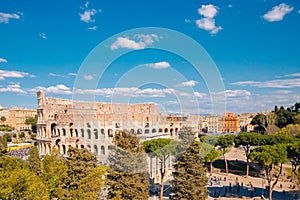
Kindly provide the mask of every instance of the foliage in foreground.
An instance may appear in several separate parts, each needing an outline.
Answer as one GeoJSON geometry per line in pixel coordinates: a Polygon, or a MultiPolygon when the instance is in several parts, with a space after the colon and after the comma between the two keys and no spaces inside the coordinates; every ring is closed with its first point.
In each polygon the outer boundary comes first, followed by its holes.
{"type": "Polygon", "coordinates": [[[206,186],[208,180],[206,176],[206,171],[203,165],[203,159],[201,156],[201,145],[199,141],[194,141],[191,145],[180,157],[176,159],[174,167],[176,169],[173,173],[173,181],[171,182],[172,186],[172,192],[175,194],[170,198],[175,200],[184,199],[196,199],[201,200],[207,198],[207,190],[206,186]]]}

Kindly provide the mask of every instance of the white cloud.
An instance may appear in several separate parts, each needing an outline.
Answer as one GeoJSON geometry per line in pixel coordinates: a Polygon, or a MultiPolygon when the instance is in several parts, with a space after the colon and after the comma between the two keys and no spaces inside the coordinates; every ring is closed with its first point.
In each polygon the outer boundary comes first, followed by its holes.
{"type": "Polygon", "coordinates": [[[191,87],[195,86],[198,82],[194,80],[189,80],[191,81],[182,82],[180,85],[180,86],[187,87],[191,87]]]}
{"type": "Polygon", "coordinates": [[[171,67],[170,66],[170,64],[168,62],[164,61],[160,62],[147,64],[144,64],[147,66],[154,69],[163,69],[171,67]]]}
{"type": "Polygon", "coordinates": [[[277,6],[274,6],[271,11],[269,11],[265,14],[263,16],[264,19],[270,22],[279,21],[283,20],[284,16],[292,11],[294,8],[284,3],[282,3],[277,6]]]}
{"type": "Polygon", "coordinates": [[[45,33],[40,33],[39,36],[43,39],[47,39],[47,37],[45,33]]]}
{"type": "Polygon", "coordinates": [[[30,74],[26,72],[12,71],[4,70],[0,70],[0,80],[4,80],[6,78],[25,78],[23,77],[28,76],[32,78],[36,76],[30,74]]]}
{"type": "Polygon", "coordinates": [[[300,73],[292,73],[294,74],[289,74],[281,76],[275,76],[275,78],[279,78],[290,77],[300,77],[300,73]]]}
{"type": "Polygon", "coordinates": [[[93,31],[97,30],[98,27],[96,26],[91,26],[93,27],[88,27],[88,30],[95,30],[93,31]]]}
{"type": "Polygon", "coordinates": [[[135,49],[133,50],[143,49],[147,46],[152,45],[155,41],[159,41],[159,37],[157,35],[153,34],[136,34],[133,38],[133,39],[128,38],[130,37],[118,37],[116,41],[110,46],[111,50],[115,50],[120,48],[135,49]]]}
{"type": "Polygon", "coordinates": [[[186,24],[187,23],[191,23],[192,21],[188,19],[185,19],[186,24]]]}
{"type": "Polygon", "coordinates": [[[204,18],[200,19],[195,21],[195,22],[198,27],[207,31],[210,31],[211,34],[215,34],[219,32],[219,31],[223,29],[222,28],[221,26],[216,26],[215,23],[215,19],[209,18],[204,18]]]}
{"type": "Polygon", "coordinates": [[[51,86],[47,88],[40,86],[34,88],[30,90],[30,92],[35,93],[38,91],[43,91],[48,94],[53,94],[64,95],[68,95],[72,94],[72,92],[70,88],[62,84],[59,84],[55,86],[51,86]]]}
{"type": "Polygon", "coordinates": [[[206,18],[213,18],[217,15],[219,7],[218,9],[218,7],[211,4],[207,5],[202,5],[201,8],[198,9],[198,13],[201,15],[202,15],[206,18]]]}
{"type": "Polygon", "coordinates": [[[272,80],[264,81],[242,81],[231,83],[231,85],[249,86],[257,87],[262,88],[296,88],[300,87],[300,78],[293,78],[289,79],[272,80]]]}
{"type": "Polygon", "coordinates": [[[298,13],[300,13],[300,10],[298,10],[298,13]]]}
{"type": "Polygon", "coordinates": [[[7,63],[8,61],[6,59],[2,58],[0,58],[0,63],[7,63]]]}
{"type": "Polygon", "coordinates": [[[55,77],[68,78],[70,78],[68,76],[59,74],[51,73],[49,73],[48,76],[55,77]]]}
{"type": "Polygon", "coordinates": [[[13,13],[12,14],[6,13],[1,13],[0,11],[0,23],[5,23],[5,24],[9,23],[9,20],[12,19],[20,19],[20,15],[13,13]]]}
{"type": "Polygon", "coordinates": [[[94,78],[94,76],[92,75],[85,75],[83,76],[85,80],[93,80],[94,78]]]}
{"type": "Polygon", "coordinates": [[[194,92],[194,95],[199,98],[203,98],[207,97],[207,94],[198,92],[194,92]]]}
{"type": "Polygon", "coordinates": [[[216,26],[214,17],[218,14],[218,7],[211,4],[207,5],[202,5],[201,8],[198,9],[198,13],[203,16],[205,17],[195,21],[196,24],[198,28],[200,28],[210,32],[210,34],[215,34],[219,32],[223,28],[220,26],[216,26]]]}
{"type": "Polygon", "coordinates": [[[75,73],[68,73],[68,76],[77,76],[77,74],[75,73]]]}
{"type": "Polygon", "coordinates": [[[23,90],[18,83],[12,83],[10,84],[6,87],[0,87],[0,92],[8,92],[20,94],[26,94],[26,91],[23,90]]]}
{"type": "Polygon", "coordinates": [[[232,8],[234,6],[232,4],[228,4],[228,8],[232,8]]]}
{"type": "Polygon", "coordinates": [[[85,13],[80,14],[82,13],[79,13],[80,17],[80,20],[87,23],[91,23],[95,21],[96,20],[92,19],[92,15],[93,16],[98,12],[94,9],[90,9],[85,11],[83,12],[85,13]]]}

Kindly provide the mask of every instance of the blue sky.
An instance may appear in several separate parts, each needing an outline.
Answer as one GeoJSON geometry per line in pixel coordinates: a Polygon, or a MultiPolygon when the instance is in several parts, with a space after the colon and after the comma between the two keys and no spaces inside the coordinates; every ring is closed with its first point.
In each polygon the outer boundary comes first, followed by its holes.
{"type": "MultiPolygon", "coordinates": [[[[47,96],[74,99],[74,87],[79,79],[84,84],[93,83],[94,88],[87,88],[82,94],[94,94],[97,101],[111,101],[113,95],[118,95],[117,102],[123,98],[129,103],[154,102],[166,113],[211,113],[211,95],[220,96],[225,93],[227,111],[240,112],[256,112],[270,110],[276,105],[290,106],[300,99],[300,2],[289,0],[248,0],[242,2],[238,0],[212,1],[178,0],[151,1],[133,0],[129,1],[121,0],[106,1],[102,0],[79,1],[69,0],[58,1],[18,0],[14,1],[0,0],[0,105],[7,107],[16,106],[21,107],[36,108],[36,91],[44,90],[47,96]],[[218,69],[224,85],[224,91],[211,91],[207,81],[193,67],[185,57],[168,52],[154,49],[170,37],[164,32],[134,32],[133,36],[124,31],[143,27],[159,27],[179,32],[196,41],[208,54],[218,69]],[[100,44],[109,38],[104,56],[99,54],[95,63],[100,63],[107,57],[127,51],[132,51],[121,56],[112,63],[101,76],[93,71],[85,72],[80,70],[88,64],[90,53],[100,44]],[[151,83],[137,83],[138,79],[156,78],[164,74],[163,79],[171,81],[164,85],[156,80],[151,83]],[[121,82],[131,76],[131,82],[121,82]],[[183,79],[178,78],[177,75],[181,75],[183,79]]],[[[167,45],[184,45],[180,40],[167,45]]],[[[191,49],[184,49],[192,55],[198,53],[191,49]]]]}

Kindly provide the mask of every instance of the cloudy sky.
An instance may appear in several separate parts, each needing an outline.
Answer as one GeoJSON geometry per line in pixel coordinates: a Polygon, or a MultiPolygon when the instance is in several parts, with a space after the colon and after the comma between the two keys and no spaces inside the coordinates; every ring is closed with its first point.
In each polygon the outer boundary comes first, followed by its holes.
{"type": "Polygon", "coordinates": [[[212,95],[219,101],[225,101],[222,95],[226,95],[226,103],[227,111],[240,112],[256,112],[270,110],[276,105],[290,106],[300,99],[300,2],[289,0],[247,0],[242,2],[238,0],[215,1],[175,0],[129,0],[101,0],[79,1],[70,0],[58,1],[20,1],[0,0],[0,105],[7,107],[13,106],[37,108],[36,92],[43,89],[47,96],[73,99],[75,94],[93,95],[97,101],[110,101],[114,95],[117,102],[124,97],[129,103],[156,102],[161,109],[168,113],[178,113],[182,111],[197,114],[211,113],[212,95]],[[180,53],[157,50],[163,44],[169,47],[190,45],[181,39],[176,40],[176,36],[163,31],[159,28],[173,30],[193,40],[204,49],[201,53],[192,48],[182,48],[189,55],[194,55],[195,60],[190,60],[180,53]],[[200,65],[205,70],[214,70],[210,67],[215,66],[218,72],[212,77],[207,77],[193,66],[192,61],[199,62],[208,57],[212,60],[210,64],[204,62],[200,65]],[[223,81],[224,91],[212,91],[210,87],[214,79],[223,81]],[[97,68],[109,58],[117,55],[119,57],[105,67],[104,73],[97,68]],[[144,27],[158,27],[157,31],[153,29],[135,29],[144,27]],[[95,52],[102,45],[105,53],[95,52]],[[93,60],[93,49],[97,59],[93,60]],[[132,28],[137,30],[129,33],[132,28]]]}

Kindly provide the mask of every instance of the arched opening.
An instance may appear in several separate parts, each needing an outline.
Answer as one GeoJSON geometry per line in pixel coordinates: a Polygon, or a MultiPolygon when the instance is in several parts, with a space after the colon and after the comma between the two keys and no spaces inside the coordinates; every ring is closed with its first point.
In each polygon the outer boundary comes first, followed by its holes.
{"type": "Polygon", "coordinates": [[[84,145],[80,145],[80,148],[83,149],[84,147],[84,145]]]}
{"type": "Polygon", "coordinates": [[[105,132],[104,129],[101,129],[101,134],[103,134],[104,136],[105,132]]]}
{"type": "Polygon", "coordinates": [[[58,139],[57,139],[55,143],[58,147],[60,141],[62,140],[58,139]]]}
{"type": "Polygon", "coordinates": [[[70,132],[70,136],[73,137],[73,129],[71,127],[70,132]]]}
{"type": "Polygon", "coordinates": [[[108,137],[113,137],[113,130],[112,129],[108,129],[108,137]]]}
{"type": "Polygon", "coordinates": [[[78,131],[79,130],[75,129],[75,136],[78,137],[80,137],[78,135],[78,131]]]}
{"type": "Polygon", "coordinates": [[[87,129],[88,137],[88,139],[91,139],[91,130],[89,129],[87,129]]]}
{"type": "Polygon", "coordinates": [[[89,145],[87,145],[87,148],[90,152],[91,150],[91,146],[89,145]]]}
{"type": "Polygon", "coordinates": [[[137,132],[137,134],[142,134],[142,129],[138,129],[137,132]]]}
{"type": "Polygon", "coordinates": [[[84,129],[81,129],[81,137],[84,138],[84,129]]]}
{"type": "Polygon", "coordinates": [[[66,155],[66,149],[65,145],[62,145],[63,154],[66,155]]]}
{"type": "Polygon", "coordinates": [[[60,129],[57,129],[58,135],[59,137],[60,135],[60,129]]]}
{"type": "Polygon", "coordinates": [[[175,128],[175,134],[176,136],[178,132],[178,128],[175,128]]]}
{"type": "Polygon", "coordinates": [[[156,129],[152,129],[152,133],[156,133],[156,129]]]}
{"type": "Polygon", "coordinates": [[[52,135],[56,135],[56,129],[55,131],[56,125],[56,123],[52,123],[51,126],[51,133],[52,135]]]}
{"type": "Polygon", "coordinates": [[[97,139],[98,139],[98,130],[96,129],[94,129],[94,138],[97,139]]]}
{"type": "Polygon", "coordinates": [[[149,129],[145,129],[145,134],[148,134],[149,133],[149,129]]]}
{"type": "Polygon", "coordinates": [[[62,132],[63,130],[63,136],[66,136],[66,131],[63,127],[62,132]]]}
{"type": "Polygon", "coordinates": [[[168,133],[168,129],[166,127],[164,131],[166,133],[168,133]]]}
{"type": "Polygon", "coordinates": [[[173,129],[171,127],[170,131],[170,135],[173,136],[173,129]]]}
{"type": "Polygon", "coordinates": [[[94,152],[97,156],[98,154],[98,149],[97,145],[94,145],[94,152]]]}
{"type": "Polygon", "coordinates": [[[104,155],[105,155],[105,147],[103,146],[101,146],[101,154],[104,155]]]}
{"type": "Polygon", "coordinates": [[[131,128],[130,133],[134,134],[135,132],[133,128],[132,130],[131,128]]]}
{"type": "Polygon", "coordinates": [[[161,128],[159,128],[159,133],[162,133],[163,131],[163,129],[161,128]]]}

